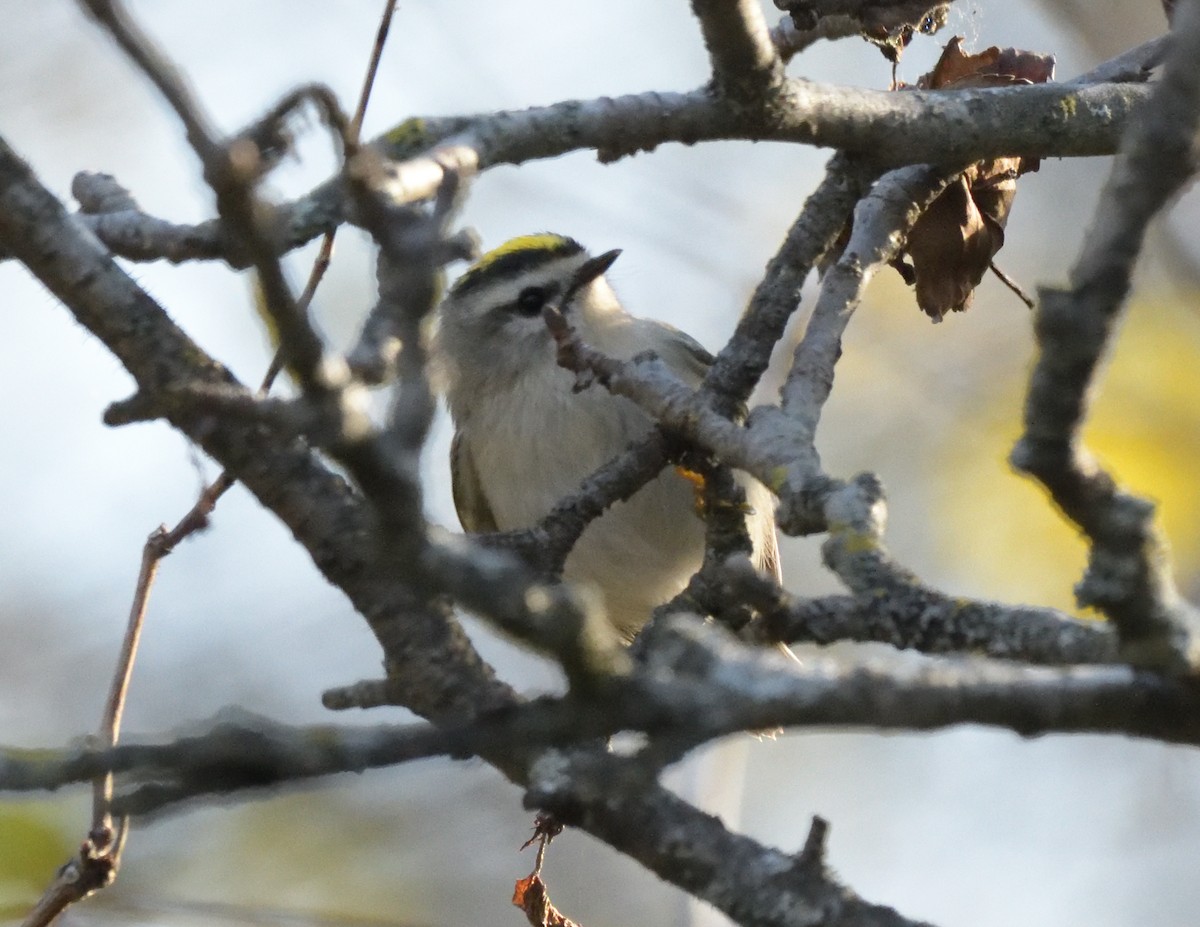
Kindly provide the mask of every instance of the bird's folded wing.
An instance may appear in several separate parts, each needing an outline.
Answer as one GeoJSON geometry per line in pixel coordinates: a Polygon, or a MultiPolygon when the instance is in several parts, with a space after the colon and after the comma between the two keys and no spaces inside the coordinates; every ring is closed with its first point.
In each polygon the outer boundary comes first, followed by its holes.
{"type": "MultiPolygon", "coordinates": [[[[684,380],[695,388],[700,384],[715,360],[712,354],[700,344],[685,333],[671,328],[677,337],[667,342],[660,352],[661,359],[684,380]]],[[[770,528],[761,532],[761,536],[751,539],[755,542],[754,565],[758,570],[773,577],[777,582],[781,582],[781,574],[778,541],[772,519],[770,528]]],[[[756,481],[748,476],[739,480],[747,494],[747,502],[752,508],[768,507],[773,504],[771,494],[756,481]]]]}
{"type": "Polygon", "coordinates": [[[456,431],[452,441],[450,454],[451,460],[452,492],[456,510],[463,528],[468,532],[477,533],[495,532],[499,530],[492,510],[484,493],[470,449],[461,431],[456,431]]]}

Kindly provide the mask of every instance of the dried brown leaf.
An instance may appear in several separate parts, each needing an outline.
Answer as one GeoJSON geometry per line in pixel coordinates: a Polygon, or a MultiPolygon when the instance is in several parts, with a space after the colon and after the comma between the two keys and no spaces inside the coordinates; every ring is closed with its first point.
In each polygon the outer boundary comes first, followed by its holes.
{"type": "MultiPolygon", "coordinates": [[[[914,280],[919,307],[937,322],[949,311],[962,311],[970,305],[974,291],[1005,241],[1004,231],[1016,189],[1016,178],[1039,167],[1036,159],[1011,157],[979,162],[971,166],[933,202],[912,229],[904,250],[912,266],[900,264],[906,280],[914,280]]],[[[1053,77],[1054,57],[1013,49],[989,48],[976,54],[963,53],[961,37],[951,39],[934,69],[918,81],[917,87],[925,89],[959,89],[1045,82],[1053,77]]]]}
{"type": "Polygon", "coordinates": [[[579,927],[579,925],[558,911],[549,899],[547,887],[541,877],[536,873],[516,882],[512,901],[515,906],[523,910],[530,924],[534,927],[579,927]]]}
{"type": "Polygon", "coordinates": [[[1053,78],[1055,60],[1053,56],[1009,48],[1001,49],[994,46],[974,54],[965,53],[962,49],[962,37],[956,36],[947,43],[939,60],[931,72],[919,78],[916,86],[921,89],[965,89],[971,87],[1004,86],[1020,83],[1031,84],[1047,82],[1053,78]]]}

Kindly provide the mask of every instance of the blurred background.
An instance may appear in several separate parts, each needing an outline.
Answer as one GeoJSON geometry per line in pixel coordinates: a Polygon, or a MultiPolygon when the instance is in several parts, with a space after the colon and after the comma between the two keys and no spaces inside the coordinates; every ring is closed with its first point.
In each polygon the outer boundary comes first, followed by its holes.
{"type": "MultiPolygon", "coordinates": [[[[788,851],[801,845],[813,813],[831,820],[830,863],[859,894],[942,925],[1182,923],[1200,907],[1200,756],[1193,750],[1107,737],[1020,737],[971,728],[921,735],[815,732],[735,745],[747,758],[740,827],[788,851]]],[[[20,266],[1,264],[0,297],[7,333],[0,345],[0,744],[55,747],[95,729],[146,535],[161,522],[175,523],[216,470],[163,424],[104,429],[101,410],[133,389],[129,376],[20,266]]],[[[118,884],[67,914],[67,921],[519,925],[508,896],[533,859],[516,853],[532,825],[518,792],[483,764],[429,761],[234,805],[194,807],[134,830],[118,884]]],[[[902,561],[948,593],[1070,607],[1085,548],[1036,488],[1006,467],[1032,354],[1029,311],[993,278],[983,281],[972,310],[932,326],[898,276],[881,274],[851,326],[818,444],[831,474],[878,471],[890,492],[889,543],[902,561]]],[[[625,248],[610,277],[632,311],[673,322],[717,350],[830,154],[793,145],[727,143],[673,146],[603,167],[588,153],[489,172],[474,186],[465,217],[490,247],[517,233],[550,229],[573,235],[594,249],[625,248]]],[[[237,487],[221,503],[210,529],[166,560],[154,595],[125,725],[128,733],[164,732],[233,704],[291,722],[401,722],[400,709],[332,718],[319,707],[322,689],[380,675],[379,653],[364,624],[274,520],[237,487]]],[[[410,0],[398,10],[365,126],[370,137],[413,115],[471,112],[649,90],[688,90],[704,82],[708,63],[687,3],[410,0]]],[[[179,127],[145,81],[69,0],[0,0],[0,133],[65,201],[78,169],[113,172],[150,212],[180,222],[209,218],[213,206],[179,127]]],[[[1099,395],[1089,439],[1126,482],[1159,502],[1183,588],[1200,596],[1200,417],[1196,397],[1199,202],[1193,192],[1153,229],[1126,324],[1099,395]]],[[[159,0],[130,7],[189,77],[221,128],[235,131],[299,82],[325,81],[351,109],[380,14],[381,2],[159,0]]],[[[900,78],[915,81],[955,33],[973,50],[1006,45],[1055,54],[1065,79],[1165,28],[1156,1],[1039,2],[958,2],[947,31],[917,40],[902,60],[900,78]]],[[[1108,167],[1104,160],[1050,161],[1022,180],[998,264],[1027,288],[1062,281],[1076,253],[1108,167]]],[[[218,265],[134,265],[130,271],[206,349],[250,383],[258,380],[272,350],[253,309],[249,278],[218,265]]],[[[546,873],[555,903],[588,926],[683,922],[682,895],[587,836],[570,832],[553,845],[546,873]]],[[[74,789],[53,797],[0,803],[0,913],[17,920],[84,836],[87,795],[74,789]]],[[[346,347],[372,300],[372,249],[347,228],[314,310],[332,345],[346,347]]],[[[790,75],[885,89],[891,72],[879,53],[857,40],[817,46],[790,64],[790,75]]],[[[560,685],[551,667],[470,625],[482,648],[513,684],[532,693],[560,685]]],[[[276,196],[297,196],[334,170],[328,146],[315,125],[298,158],[271,179],[276,196]]],[[[430,517],[456,529],[447,471],[448,421],[438,421],[425,461],[430,517]]],[[[801,594],[838,590],[819,562],[818,541],[785,541],[786,584],[801,594]]],[[[288,258],[296,281],[303,281],[315,247],[288,258]]],[[[770,400],[785,368],[777,364],[760,395],[770,400]]]]}

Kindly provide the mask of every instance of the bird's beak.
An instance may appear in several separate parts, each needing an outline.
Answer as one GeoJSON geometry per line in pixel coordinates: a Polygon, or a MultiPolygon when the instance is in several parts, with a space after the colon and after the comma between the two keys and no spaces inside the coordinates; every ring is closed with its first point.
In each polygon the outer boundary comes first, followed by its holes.
{"type": "Polygon", "coordinates": [[[592,258],[583,263],[577,271],[572,282],[571,290],[578,290],[590,283],[604,274],[622,253],[621,249],[615,249],[592,258]]]}

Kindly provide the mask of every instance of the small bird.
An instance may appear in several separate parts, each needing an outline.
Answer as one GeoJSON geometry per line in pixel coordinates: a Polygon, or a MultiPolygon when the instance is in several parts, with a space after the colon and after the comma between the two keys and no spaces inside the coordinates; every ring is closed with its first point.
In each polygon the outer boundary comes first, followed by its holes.
{"type": "MultiPolygon", "coordinates": [[[[690,336],[662,322],[634,317],[624,309],[604,275],[621,252],[615,249],[593,257],[572,238],[548,233],[518,237],[484,255],[456,281],[440,307],[434,349],[455,427],[450,459],[454,500],[463,527],[470,532],[504,531],[532,526],[592,473],[654,427],[652,419],[630,400],[613,395],[597,383],[577,392],[575,375],[557,364],[556,345],[541,313],[546,304],[556,305],[584,343],[615,358],[626,359],[651,350],[689,385],[698,386],[714,358],[690,336]]],[[[705,527],[696,512],[695,487],[675,469],[667,469],[625,502],[617,503],[587,527],[565,562],[564,579],[596,587],[602,596],[609,619],[621,634],[631,638],[647,621],[653,608],[675,597],[702,563],[705,527]]],[[[738,473],[747,495],[747,523],[757,568],[778,575],[778,552],[771,494],[759,482],[738,473]]]]}

